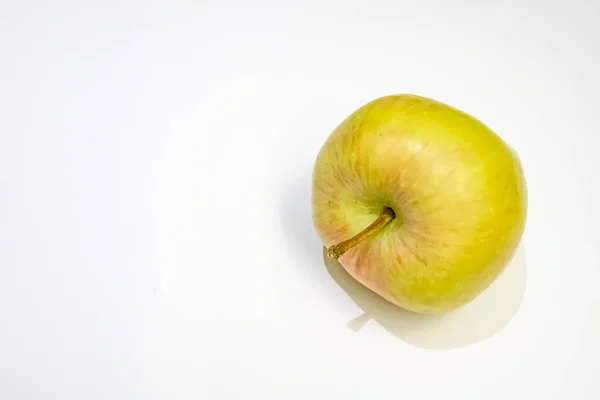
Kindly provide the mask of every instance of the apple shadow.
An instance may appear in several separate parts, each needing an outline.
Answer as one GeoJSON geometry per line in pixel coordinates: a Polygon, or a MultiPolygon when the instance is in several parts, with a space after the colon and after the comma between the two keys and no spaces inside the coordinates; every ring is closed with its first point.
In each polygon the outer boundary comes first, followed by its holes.
{"type": "Polygon", "coordinates": [[[290,257],[305,266],[303,269],[308,275],[312,281],[319,285],[326,285],[329,278],[327,272],[323,267],[320,250],[323,245],[320,240],[312,223],[311,200],[311,182],[310,177],[291,179],[289,185],[283,193],[280,201],[279,210],[280,220],[287,243],[290,257]]]}
{"type": "Polygon", "coordinates": [[[338,261],[330,259],[323,247],[323,258],[328,272],[335,281],[364,312],[346,324],[350,329],[356,332],[373,320],[394,336],[414,346],[429,349],[453,349],[471,345],[489,338],[504,329],[517,313],[523,301],[526,287],[526,257],[524,245],[521,243],[511,261],[500,276],[483,293],[470,303],[445,315],[434,316],[417,314],[395,306],[361,284],[345,271],[338,261]]]}

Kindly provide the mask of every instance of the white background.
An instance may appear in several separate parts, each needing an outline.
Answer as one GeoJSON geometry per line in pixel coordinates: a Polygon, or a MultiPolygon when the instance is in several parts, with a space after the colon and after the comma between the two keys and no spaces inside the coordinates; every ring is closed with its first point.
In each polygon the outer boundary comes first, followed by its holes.
{"type": "Polygon", "coordinates": [[[600,368],[600,221],[598,101],[600,60],[599,2],[586,0],[439,1],[115,1],[0,1],[0,399],[169,399],[600,399],[597,375],[600,368]],[[529,218],[522,249],[505,274],[477,302],[451,317],[423,320],[390,308],[340,275],[339,265],[326,264],[310,218],[310,177],[315,156],[332,129],[352,111],[369,100],[391,93],[413,93],[431,97],[469,112],[497,131],[521,156],[529,187],[529,218]]]}

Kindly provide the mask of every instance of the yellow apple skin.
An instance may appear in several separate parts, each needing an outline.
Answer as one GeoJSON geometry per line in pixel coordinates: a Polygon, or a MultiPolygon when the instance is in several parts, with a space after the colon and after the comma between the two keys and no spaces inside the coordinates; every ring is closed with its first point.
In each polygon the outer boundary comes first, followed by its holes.
{"type": "Polygon", "coordinates": [[[325,142],[317,157],[313,172],[312,209],[314,226],[324,245],[329,247],[356,235],[376,220],[386,207],[392,208],[397,216],[376,234],[349,250],[338,259],[341,265],[359,282],[389,301],[405,309],[424,314],[440,314],[457,308],[473,300],[499,276],[514,254],[524,232],[527,210],[526,182],[518,156],[501,138],[480,121],[461,111],[437,101],[416,95],[392,95],[376,99],[358,109],[340,124],[325,142]]]}

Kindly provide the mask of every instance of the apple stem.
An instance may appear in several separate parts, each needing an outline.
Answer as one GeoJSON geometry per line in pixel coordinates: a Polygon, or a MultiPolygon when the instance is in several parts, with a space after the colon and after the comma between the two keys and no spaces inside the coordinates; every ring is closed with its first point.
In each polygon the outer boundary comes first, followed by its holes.
{"type": "Polygon", "coordinates": [[[327,249],[327,253],[329,257],[336,260],[349,250],[381,230],[385,226],[395,218],[395,213],[390,207],[386,207],[375,221],[362,231],[356,235],[349,239],[332,246],[327,249]]]}

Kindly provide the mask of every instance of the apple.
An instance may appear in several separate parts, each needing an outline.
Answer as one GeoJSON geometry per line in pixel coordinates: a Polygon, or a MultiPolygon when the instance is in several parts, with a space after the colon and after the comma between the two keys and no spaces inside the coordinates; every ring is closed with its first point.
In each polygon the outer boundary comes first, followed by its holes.
{"type": "Polygon", "coordinates": [[[453,310],[474,300],[500,275],[514,254],[523,235],[527,213],[527,195],[525,178],[519,157],[513,149],[487,126],[469,114],[435,100],[416,95],[402,94],[377,98],[357,109],[332,132],[317,155],[312,178],[312,215],[314,226],[330,257],[336,259],[354,279],[393,304],[416,313],[439,314],[453,310]]]}

